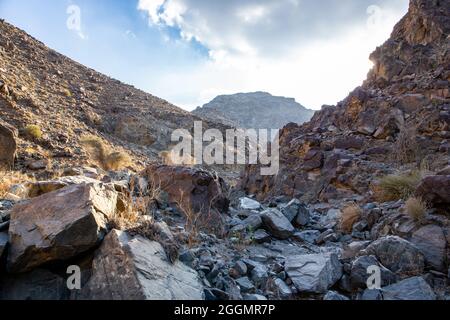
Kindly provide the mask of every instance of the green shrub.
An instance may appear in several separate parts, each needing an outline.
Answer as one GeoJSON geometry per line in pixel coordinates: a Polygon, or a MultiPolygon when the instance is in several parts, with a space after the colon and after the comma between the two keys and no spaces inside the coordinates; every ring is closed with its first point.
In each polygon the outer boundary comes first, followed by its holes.
{"type": "Polygon", "coordinates": [[[39,126],[35,125],[27,125],[29,126],[25,127],[25,134],[29,137],[33,138],[34,139],[41,139],[43,134],[39,126]]]}
{"type": "Polygon", "coordinates": [[[379,200],[384,201],[396,201],[401,199],[406,200],[413,195],[417,187],[420,182],[422,177],[419,172],[415,172],[408,174],[389,175],[380,179],[379,184],[379,189],[380,193],[378,196],[379,200]]]}

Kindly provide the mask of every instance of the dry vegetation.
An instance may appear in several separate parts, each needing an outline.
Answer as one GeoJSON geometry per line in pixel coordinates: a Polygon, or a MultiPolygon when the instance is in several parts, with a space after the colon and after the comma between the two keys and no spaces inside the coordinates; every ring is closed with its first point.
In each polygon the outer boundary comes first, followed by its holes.
{"type": "Polygon", "coordinates": [[[417,134],[417,128],[413,126],[414,127],[409,127],[403,126],[400,130],[400,132],[394,145],[394,151],[393,155],[395,160],[401,164],[406,164],[421,160],[420,159],[420,149],[418,145],[416,140],[417,134]]]}
{"type": "Polygon", "coordinates": [[[414,194],[415,191],[422,178],[422,174],[419,172],[413,172],[413,173],[390,175],[384,177],[380,179],[375,191],[375,195],[378,201],[384,202],[391,201],[396,201],[401,199],[405,200],[414,194]]]}
{"type": "Polygon", "coordinates": [[[122,169],[127,166],[131,164],[131,159],[129,155],[124,152],[119,152],[111,150],[102,140],[96,137],[92,136],[82,138],[81,143],[84,147],[90,156],[92,160],[96,162],[102,169],[107,170],[118,170],[122,169]]]}
{"type": "Polygon", "coordinates": [[[42,138],[43,134],[39,126],[35,125],[29,125],[25,127],[24,132],[27,137],[38,140],[42,138]]]}
{"type": "Polygon", "coordinates": [[[361,218],[362,212],[361,208],[357,205],[356,204],[352,204],[347,206],[342,210],[342,213],[340,223],[340,228],[342,232],[347,233],[351,233],[354,225],[361,218]]]}
{"type": "Polygon", "coordinates": [[[411,197],[406,201],[405,206],[405,210],[408,215],[414,220],[418,222],[422,221],[425,218],[427,210],[427,206],[425,202],[422,199],[414,197],[411,197]]]}
{"type": "Polygon", "coordinates": [[[0,170],[0,198],[4,198],[10,190],[13,185],[22,183],[27,182],[31,180],[28,176],[19,172],[14,171],[12,172],[1,172],[0,170]]]}

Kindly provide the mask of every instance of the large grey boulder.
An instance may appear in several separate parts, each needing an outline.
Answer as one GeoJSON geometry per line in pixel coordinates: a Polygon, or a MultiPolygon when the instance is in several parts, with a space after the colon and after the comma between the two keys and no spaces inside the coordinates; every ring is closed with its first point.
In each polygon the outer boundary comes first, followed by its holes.
{"type": "Polygon", "coordinates": [[[386,286],[395,283],[397,280],[397,276],[391,271],[382,266],[374,256],[362,256],[355,260],[352,264],[350,278],[351,284],[353,288],[367,288],[367,281],[370,275],[368,272],[370,266],[376,266],[380,268],[381,274],[381,286],[386,286]]]}
{"type": "Polygon", "coordinates": [[[294,199],[288,203],[280,208],[281,211],[291,223],[294,223],[299,226],[303,226],[307,225],[310,221],[310,215],[308,210],[298,199],[294,199]]]}
{"type": "Polygon", "coordinates": [[[261,208],[261,204],[258,201],[245,197],[244,198],[240,198],[239,201],[240,201],[239,208],[243,210],[258,210],[261,208]]]}
{"type": "Polygon", "coordinates": [[[375,255],[382,265],[399,275],[406,276],[413,276],[422,274],[424,270],[425,260],[423,255],[418,248],[408,241],[396,236],[388,236],[379,239],[371,244],[364,250],[361,252],[365,255],[375,255]]]}
{"type": "Polygon", "coordinates": [[[8,270],[15,273],[28,271],[36,267],[49,262],[69,259],[98,245],[106,233],[108,219],[113,217],[115,213],[118,193],[109,186],[100,184],[82,184],[71,186],[46,194],[23,203],[18,204],[11,210],[11,221],[9,230],[10,250],[8,257],[8,270]]]}
{"type": "Polygon", "coordinates": [[[97,252],[93,262],[93,274],[78,298],[93,300],[204,300],[204,289],[195,271],[179,261],[171,265],[162,246],[158,242],[152,241],[140,236],[131,237],[125,232],[114,230],[108,234],[97,252]]]}
{"type": "Polygon", "coordinates": [[[14,163],[15,158],[17,149],[17,144],[16,140],[18,136],[18,131],[13,127],[0,119],[0,170],[7,170],[11,169],[14,163]]]}
{"type": "Polygon", "coordinates": [[[299,292],[314,293],[323,294],[327,292],[329,288],[333,286],[342,276],[343,272],[343,268],[336,254],[312,254],[287,257],[285,270],[299,292]]]}
{"type": "Polygon", "coordinates": [[[436,300],[436,296],[429,284],[421,277],[412,277],[414,278],[409,278],[387,287],[383,288],[382,291],[383,299],[386,300],[436,300]]]}
{"type": "Polygon", "coordinates": [[[436,270],[441,271],[445,271],[446,248],[447,244],[446,238],[442,229],[442,228],[436,225],[429,225],[421,228],[414,233],[410,241],[422,252],[425,257],[426,263],[436,270]]]}
{"type": "Polygon", "coordinates": [[[290,222],[279,210],[275,209],[269,209],[262,212],[261,215],[262,220],[265,227],[274,237],[281,239],[287,239],[292,236],[295,230],[290,222]]]}

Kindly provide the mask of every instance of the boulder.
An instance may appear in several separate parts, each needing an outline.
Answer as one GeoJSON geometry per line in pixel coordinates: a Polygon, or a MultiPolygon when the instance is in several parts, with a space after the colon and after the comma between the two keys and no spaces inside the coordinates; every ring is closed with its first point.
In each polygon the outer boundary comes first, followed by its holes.
{"type": "Polygon", "coordinates": [[[96,253],[93,263],[93,273],[86,286],[82,288],[79,298],[93,300],[204,300],[204,289],[196,272],[178,260],[174,264],[170,263],[161,244],[139,236],[132,237],[125,232],[114,230],[109,233],[96,253]]]}
{"type": "Polygon", "coordinates": [[[292,291],[286,283],[281,279],[278,278],[273,281],[273,289],[275,290],[275,294],[278,298],[283,299],[289,299],[292,297],[293,293],[292,291]]]}
{"type": "Polygon", "coordinates": [[[245,197],[239,199],[239,208],[243,210],[258,210],[261,208],[261,204],[258,201],[245,197]]]}
{"type": "Polygon", "coordinates": [[[320,237],[321,233],[320,231],[316,230],[305,230],[307,231],[303,231],[295,233],[293,237],[294,237],[294,239],[299,241],[306,242],[311,244],[315,244],[318,238],[320,237]]]}
{"type": "Polygon", "coordinates": [[[67,287],[66,282],[63,278],[46,270],[37,269],[32,272],[13,276],[10,275],[1,281],[0,282],[0,300],[63,300],[68,299],[70,293],[67,287]]]}
{"type": "Polygon", "coordinates": [[[343,268],[336,254],[311,254],[309,255],[301,255],[288,257],[286,261],[285,270],[299,292],[325,294],[342,276],[343,272],[343,268]]]}
{"type": "Polygon", "coordinates": [[[151,188],[158,189],[168,194],[168,199],[171,204],[183,207],[184,210],[191,210],[195,213],[201,213],[209,215],[213,209],[225,214],[228,211],[230,202],[227,196],[227,186],[223,179],[219,177],[214,173],[199,169],[186,167],[177,167],[161,165],[151,165],[141,175],[147,178],[151,188]]]}
{"type": "Polygon", "coordinates": [[[270,242],[271,238],[271,237],[265,230],[261,229],[259,229],[253,234],[253,238],[255,242],[260,244],[263,243],[270,242]]]}
{"type": "Polygon", "coordinates": [[[418,230],[412,235],[411,242],[422,252],[425,257],[426,263],[436,270],[441,271],[445,271],[446,250],[447,242],[442,228],[436,225],[430,225],[422,227],[418,230]]]}
{"type": "Polygon", "coordinates": [[[436,175],[434,176],[429,176],[424,178],[419,185],[416,190],[416,195],[431,204],[436,205],[446,205],[450,204],[450,175],[436,175]]]}
{"type": "Polygon", "coordinates": [[[259,229],[263,224],[261,216],[258,214],[253,214],[244,220],[243,223],[247,229],[255,231],[253,230],[255,230],[259,229]]]}
{"type": "Polygon", "coordinates": [[[281,239],[287,239],[292,236],[295,230],[294,228],[287,218],[279,210],[275,209],[269,209],[262,212],[261,215],[262,220],[265,227],[274,237],[281,239]]]}
{"type": "Polygon", "coordinates": [[[378,266],[381,271],[381,286],[386,286],[395,283],[397,280],[397,276],[391,271],[382,266],[374,256],[363,256],[355,260],[352,264],[351,270],[350,277],[351,284],[353,288],[362,288],[362,289],[367,287],[367,281],[370,275],[369,276],[368,270],[370,266],[378,266]]]}
{"type": "Polygon", "coordinates": [[[88,183],[99,183],[99,181],[83,176],[68,176],[66,177],[62,177],[55,180],[46,181],[30,182],[26,183],[25,186],[26,192],[26,196],[32,198],[40,196],[47,193],[55,191],[61,189],[70,185],[88,183]]]}
{"type": "Polygon", "coordinates": [[[294,199],[287,204],[281,207],[280,211],[282,212],[291,223],[293,222],[297,225],[302,226],[307,225],[310,221],[310,216],[309,212],[305,206],[298,199],[294,199]]]}
{"type": "Polygon", "coordinates": [[[388,236],[379,239],[371,244],[366,249],[361,252],[365,255],[375,255],[382,265],[399,275],[406,275],[413,276],[422,274],[424,269],[425,260],[423,255],[418,248],[408,241],[396,236],[388,236]]]}
{"type": "Polygon", "coordinates": [[[108,186],[100,184],[80,184],[66,187],[57,191],[51,192],[23,203],[18,204],[11,210],[11,222],[9,230],[10,244],[10,251],[8,257],[8,269],[12,272],[24,272],[48,262],[69,259],[94,247],[102,240],[106,232],[108,219],[115,214],[117,198],[117,192],[108,186]]]}
{"type": "Polygon", "coordinates": [[[350,299],[334,291],[328,291],[326,295],[324,296],[323,300],[328,301],[347,301],[350,299]]]}
{"type": "Polygon", "coordinates": [[[411,300],[415,301],[430,300],[436,300],[436,296],[429,284],[421,277],[412,277],[414,278],[409,278],[387,287],[383,288],[382,292],[384,300],[411,300]]]}
{"type": "Polygon", "coordinates": [[[256,289],[254,285],[250,280],[248,277],[243,277],[236,280],[237,285],[238,285],[243,293],[254,293],[256,289]]]}
{"type": "Polygon", "coordinates": [[[0,170],[7,170],[11,169],[14,164],[15,156],[16,156],[17,144],[16,140],[18,136],[18,131],[13,127],[0,119],[0,170]]]}

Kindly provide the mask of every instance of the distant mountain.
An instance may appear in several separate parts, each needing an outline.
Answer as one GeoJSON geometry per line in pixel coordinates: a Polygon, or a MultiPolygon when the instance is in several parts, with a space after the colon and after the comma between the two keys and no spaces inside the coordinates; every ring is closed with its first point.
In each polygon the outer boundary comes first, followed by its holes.
{"type": "Polygon", "coordinates": [[[273,129],[280,129],[289,123],[296,123],[301,124],[308,121],[312,118],[314,111],[306,108],[299,104],[293,98],[277,97],[265,92],[255,92],[253,93],[240,93],[232,95],[222,95],[217,97],[209,103],[193,111],[193,114],[205,119],[216,122],[220,122],[226,125],[241,128],[253,128],[258,129],[262,128],[273,129]]]}

